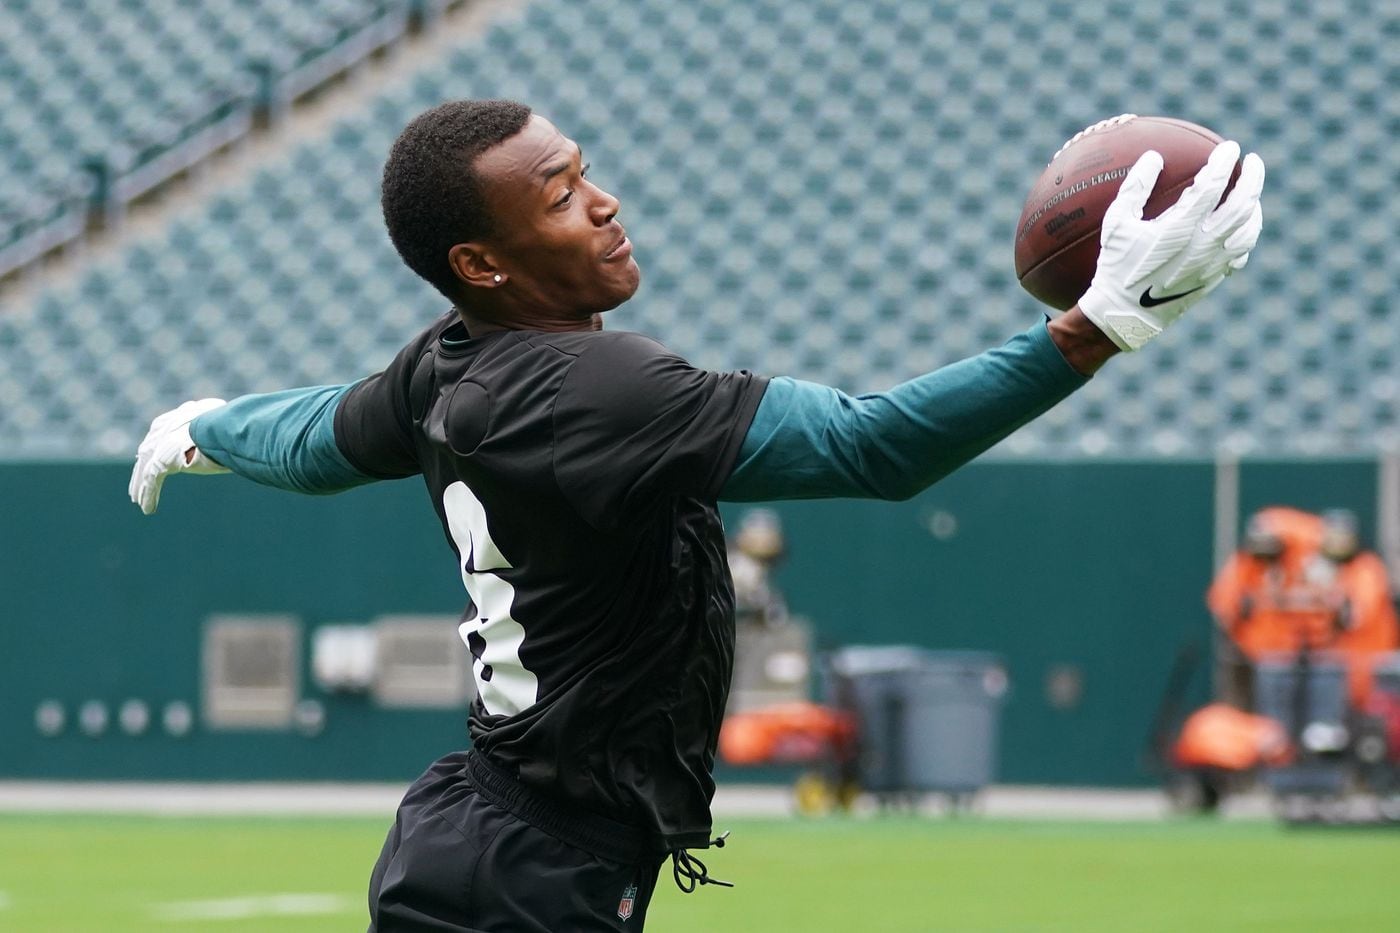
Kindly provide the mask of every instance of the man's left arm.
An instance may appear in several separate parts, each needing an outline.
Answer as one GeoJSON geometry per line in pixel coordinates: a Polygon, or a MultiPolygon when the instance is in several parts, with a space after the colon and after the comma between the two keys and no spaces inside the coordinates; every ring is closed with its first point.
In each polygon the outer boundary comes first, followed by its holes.
{"type": "Polygon", "coordinates": [[[1083,315],[1072,312],[1054,321],[1033,327],[1002,346],[903,383],[886,392],[853,397],[829,387],[787,378],[772,379],[746,436],[735,467],[720,495],[730,501],[848,497],[898,500],[909,498],[990,448],[1085,384],[1090,374],[1117,350],[1083,315]]]}
{"type": "Polygon", "coordinates": [[[1115,352],[1139,350],[1246,263],[1262,229],[1263,162],[1253,153],[1242,160],[1234,189],[1222,199],[1240,157],[1237,143],[1222,142],[1171,208],[1148,220],[1143,211],[1164,164],[1156,151],[1145,152],[1128,172],[1103,220],[1095,275],[1079,303],[1060,318],[1029,330],[1001,347],[902,384],[888,392],[852,398],[831,388],[789,379],[772,379],[754,416],[720,498],[736,501],[838,497],[906,499],[980,454],[1073,392],[1115,352]],[[1154,290],[1173,297],[1148,305],[1140,301],[1154,290]]]}

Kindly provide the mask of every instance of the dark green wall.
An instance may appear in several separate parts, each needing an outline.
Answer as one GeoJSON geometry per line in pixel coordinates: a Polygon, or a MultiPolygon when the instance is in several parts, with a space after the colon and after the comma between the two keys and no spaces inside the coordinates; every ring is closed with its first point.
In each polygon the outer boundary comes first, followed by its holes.
{"type": "MultiPolygon", "coordinates": [[[[326,702],[327,726],[321,734],[196,731],[179,741],[153,731],[133,738],[114,728],[95,740],[70,727],[59,738],[40,738],[34,727],[35,705],[55,698],[73,710],[86,699],[102,699],[113,709],[132,696],[158,707],[175,698],[199,705],[200,624],[212,612],[294,613],[306,628],[333,622],[364,623],[385,612],[456,613],[464,600],[453,562],[419,483],[390,483],[324,499],[295,497],[229,478],[177,478],[169,484],[159,515],[147,519],[126,501],[123,464],[8,464],[0,473],[0,777],[403,779],[464,738],[460,712],[385,712],[362,698],[321,696],[305,677],[303,693],[326,702]]],[[[1210,625],[1201,598],[1211,571],[1213,468],[1208,464],[974,464],[909,503],[780,503],[792,554],[779,575],[793,609],[814,621],[821,644],[916,643],[935,648],[992,649],[1005,657],[1013,683],[1002,722],[1000,779],[1015,782],[1129,784],[1151,780],[1141,756],[1173,656],[1186,639],[1205,640],[1210,625]],[[1067,665],[1081,672],[1083,691],[1079,705],[1061,710],[1048,703],[1044,681],[1051,668],[1067,665]]],[[[1356,508],[1370,533],[1376,486],[1374,463],[1246,464],[1242,469],[1241,506],[1246,512],[1264,504],[1356,508]]],[[[1201,672],[1192,697],[1203,699],[1207,680],[1201,672]]]]}
{"type": "MultiPolygon", "coordinates": [[[[463,601],[460,581],[420,484],[387,483],[338,497],[306,498],[264,489],[231,477],[179,477],[167,484],[158,515],[146,518],[126,498],[124,465],[0,466],[4,492],[0,514],[6,556],[0,571],[0,602],[5,618],[0,638],[0,775],[219,778],[391,779],[409,776],[464,735],[463,716],[455,712],[374,712],[365,699],[327,697],[327,728],[316,738],[266,732],[210,733],[198,728],[187,739],[173,741],[155,732],[133,739],[114,729],[95,741],[70,728],[57,739],[39,739],[32,724],[39,698],[57,698],[72,710],[85,699],[102,699],[113,709],[128,697],[143,698],[155,706],[180,698],[198,708],[201,624],[208,614],[223,612],[299,614],[305,629],[327,622],[365,622],[385,611],[456,613],[463,601]]],[[[304,677],[304,693],[320,697],[304,677]]]]}
{"type": "Polygon", "coordinates": [[[835,642],[909,641],[937,648],[994,650],[1005,657],[1013,689],[1004,711],[1001,777],[1016,782],[1128,783],[1144,778],[1137,763],[1172,657],[1182,640],[1207,628],[1200,597],[1211,571],[1211,468],[1198,466],[987,464],[961,471],[909,504],[853,504],[808,503],[789,510],[794,553],[790,574],[796,607],[821,622],[823,635],[835,642]],[[1083,701],[1071,710],[1054,709],[1044,695],[1047,672],[1058,665],[1072,665],[1082,671],[1083,701]],[[944,540],[928,528],[939,511],[953,518],[957,531],[944,540]]]}

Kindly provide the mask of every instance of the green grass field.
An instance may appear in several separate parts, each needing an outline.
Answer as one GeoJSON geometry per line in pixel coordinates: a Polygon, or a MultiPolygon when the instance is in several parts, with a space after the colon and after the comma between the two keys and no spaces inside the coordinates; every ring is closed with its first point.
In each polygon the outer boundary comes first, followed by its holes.
{"type": "MultiPolygon", "coordinates": [[[[1289,830],[1264,822],[1087,823],[883,818],[804,821],[730,821],[731,846],[705,856],[713,874],[738,885],[681,895],[664,872],[647,928],[664,933],[703,931],[1172,931],[1400,930],[1400,832],[1393,830],[1289,830]]],[[[383,823],[376,820],[93,817],[0,815],[0,931],[123,933],[127,931],[362,931],[364,882],[382,839],[383,823]]]]}

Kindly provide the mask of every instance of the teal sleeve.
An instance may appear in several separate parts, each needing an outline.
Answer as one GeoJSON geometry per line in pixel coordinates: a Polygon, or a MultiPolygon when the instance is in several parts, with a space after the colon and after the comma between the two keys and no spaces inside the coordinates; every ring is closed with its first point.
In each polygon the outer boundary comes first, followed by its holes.
{"type": "Polygon", "coordinates": [[[1065,361],[1042,323],[999,347],[901,384],[886,392],[853,397],[829,387],[787,378],[772,379],[745,437],[736,464],[719,498],[736,501],[848,497],[896,500],[909,498],[968,462],[1050,408],[1088,381],[1065,361]]]}
{"type": "Polygon", "coordinates": [[[338,405],[352,385],[293,389],[266,394],[244,396],[196,418],[190,425],[191,438],[204,454],[244,478],[281,489],[310,494],[333,493],[374,481],[353,467],[337,447],[334,431],[334,416],[338,405]]]}

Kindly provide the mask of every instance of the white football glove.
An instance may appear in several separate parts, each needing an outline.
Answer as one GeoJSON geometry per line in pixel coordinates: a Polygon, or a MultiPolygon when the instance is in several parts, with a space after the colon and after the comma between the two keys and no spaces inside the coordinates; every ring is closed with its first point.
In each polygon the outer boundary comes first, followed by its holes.
{"type": "Polygon", "coordinates": [[[1104,217],[1101,233],[1101,250],[1094,278],[1078,307],[1122,350],[1136,350],[1152,339],[1233,272],[1244,267],[1262,229],[1262,210],[1259,203],[1264,177],[1263,161],[1253,152],[1245,157],[1238,180],[1227,199],[1216,207],[1239,158],[1239,144],[1224,141],[1214,148],[1207,162],[1175,204],[1153,220],[1143,220],[1143,210],[1162,168],[1161,154],[1149,150],[1132,166],[1104,217]]]}
{"type": "Polygon", "coordinates": [[[200,452],[190,436],[189,424],[195,417],[226,404],[222,399],[211,398],[186,402],[178,407],[155,418],[146,436],[139,446],[128,490],[130,498],[147,515],[153,514],[157,508],[163,483],[167,477],[175,473],[215,474],[231,472],[200,452]]]}

